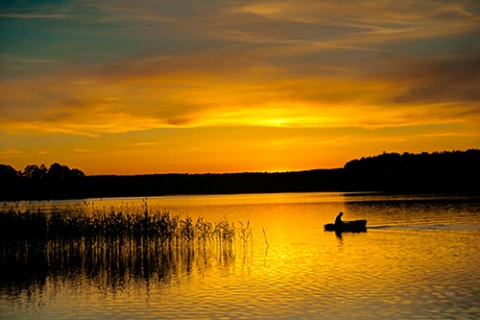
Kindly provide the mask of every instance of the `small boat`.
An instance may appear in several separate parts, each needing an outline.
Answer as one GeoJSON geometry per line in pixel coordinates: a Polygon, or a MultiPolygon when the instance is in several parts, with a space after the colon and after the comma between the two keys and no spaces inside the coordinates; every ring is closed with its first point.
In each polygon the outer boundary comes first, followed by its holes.
{"type": "Polygon", "coordinates": [[[355,220],[353,221],[345,221],[340,225],[338,226],[332,223],[326,224],[324,226],[325,231],[346,232],[365,232],[367,228],[366,229],[367,220],[355,220]]]}

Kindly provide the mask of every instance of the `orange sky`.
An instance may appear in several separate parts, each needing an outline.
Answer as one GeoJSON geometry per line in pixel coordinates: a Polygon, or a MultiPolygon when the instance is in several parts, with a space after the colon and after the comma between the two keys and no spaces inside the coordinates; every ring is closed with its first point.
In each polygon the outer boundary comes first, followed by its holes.
{"type": "Polygon", "coordinates": [[[139,1],[134,3],[113,1],[49,1],[27,2],[5,1],[0,4],[0,162],[22,170],[26,165],[58,162],[91,174],[135,174],[139,173],[277,171],[340,167],[352,159],[384,152],[410,152],[463,150],[480,147],[480,3],[474,0],[441,2],[425,0],[400,2],[391,0],[351,1],[139,1]]]}

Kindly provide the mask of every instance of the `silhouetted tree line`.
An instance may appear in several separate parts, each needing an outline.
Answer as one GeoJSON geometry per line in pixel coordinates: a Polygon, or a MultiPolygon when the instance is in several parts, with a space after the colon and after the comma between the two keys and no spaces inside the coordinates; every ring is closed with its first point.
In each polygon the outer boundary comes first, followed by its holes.
{"type": "Polygon", "coordinates": [[[340,186],[337,179],[341,169],[319,170],[283,173],[240,173],[218,174],[167,174],[124,176],[87,176],[91,197],[132,196],[147,196],[181,194],[220,194],[253,193],[296,192],[337,190],[340,186]]]}
{"type": "Polygon", "coordinates": [[[178,194],[215,194],[326,191],[375,191],[398,192],[480,192],[480,150],[472,149],[465,151],[440,152],[415,154],[407,153],[384,153],[380,155],[350,161],[342,168],[279,173],[188,174],[160,174],[125,176],[110,175],[98,176],[85,176],[83,172],[57,163],[51,165],[48,169],[44,166],[28,165],[22,173],[7,165],[0,165],[0,200],[37,199],[54,199],[137,196],[152,196],[178,194]]]}
{"type": "Polygon", "coordinates": [[[471,149],[466,151],[441,152],[414,154],[406,152],[402,154],[394,153],[385,153],[381,155],[350,161],[344,167],[344,189],[349,190],[361,191],[368,190],[374,190],[394,192],[466,192],[471,191],[476,192],[480,191],[480,150],[471,149]]]}
{"type": "Polygon", "coordinates": [[[33,199],[63,199],[84,197],[87,188],[87,182],[85,174],[79,169],[71,169],[67,166],[58,163],[54,163],[48,168],[43,164],[39,166],[35,165],[27,165],[23,171],[17,171],[11,166],[0,164],[0,200],[6,200],[33,199]]]}

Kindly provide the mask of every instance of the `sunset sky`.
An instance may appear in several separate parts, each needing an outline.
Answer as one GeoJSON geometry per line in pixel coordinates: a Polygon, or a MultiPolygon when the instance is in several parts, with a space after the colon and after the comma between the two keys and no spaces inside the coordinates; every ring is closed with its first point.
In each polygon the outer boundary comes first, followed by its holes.
{"type": "Polygon", "coordinates": [[[289,171],[342,167],[348,160],[388,152],[448,151],[480,148],[480,0],[413,0],[323,1],[315,0],[245,1],[241,0],[165,1],[82,0],[78,1],[0,1],[0,162],[22,171],[26,165],[58,162],[91,174],[133,174],[179,172],[184,173],[264,171],[289,171]]]}

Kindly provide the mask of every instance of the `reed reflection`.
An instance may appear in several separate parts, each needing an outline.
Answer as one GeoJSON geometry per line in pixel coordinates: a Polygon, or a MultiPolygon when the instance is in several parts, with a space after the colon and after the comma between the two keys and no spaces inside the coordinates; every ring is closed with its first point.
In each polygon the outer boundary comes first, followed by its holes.
{"type": "Polygon", "coordinates": [[[202,273],[211,268],[233,269],[235,259],[235,229],[233,224],[227,221],[212,223],[199,219],[195,222],[188,218],[182,221],[178,216],[147,210],[139,214],[125,214],[113,211],[108,213],[102,212],[89,216],[73,215],[68,212],[58,213],[43,213],[17,212],[10,210],[0,213],[0,267],[2,271],[0,275],[0,290],[10,296],[17,296],[26,291],[43,290],[48,282],[58,283],[66,281],[78,286],[85,280],[103,290],[121,291],[136,282],[168,284],[172,279],[190,275],[195,270],[202,273]]]}

